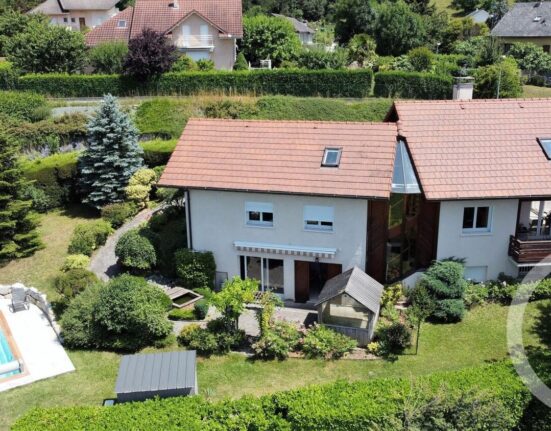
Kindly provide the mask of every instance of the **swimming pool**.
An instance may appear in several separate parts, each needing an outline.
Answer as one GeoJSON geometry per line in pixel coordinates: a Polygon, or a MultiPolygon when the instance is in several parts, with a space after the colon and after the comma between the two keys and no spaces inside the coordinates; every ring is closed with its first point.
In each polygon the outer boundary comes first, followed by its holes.
{"type": "MultiPolygon", "coordinates": [[[[7,338],[0,328],[0,368],[4,364],[14,361],[15,359],[11,350],[7,338]]],[[[17,371],[12,371],[4,374],[0,374],[0,379],[12,376],[12,375],[19,374],[21,370],[15,370],[17,371]]]]}

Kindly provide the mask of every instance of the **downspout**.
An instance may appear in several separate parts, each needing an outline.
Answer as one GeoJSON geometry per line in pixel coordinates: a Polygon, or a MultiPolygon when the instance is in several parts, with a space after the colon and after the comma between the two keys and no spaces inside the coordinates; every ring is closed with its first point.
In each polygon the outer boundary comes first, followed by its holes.
{"type": "Polygon", "coordinates": [[[185,190],[185,209],[186,215],[187,245],[188,249],[193,250],[192,231],[191,215],[190,204],[191,206],[190,199],[190,195],[189,190],[185,190]]]}

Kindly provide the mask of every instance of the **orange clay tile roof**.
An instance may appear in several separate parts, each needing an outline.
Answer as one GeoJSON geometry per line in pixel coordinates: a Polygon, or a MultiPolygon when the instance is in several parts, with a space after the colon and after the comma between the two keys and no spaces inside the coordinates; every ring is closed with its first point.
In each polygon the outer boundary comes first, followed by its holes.
{"type": "Polygon", "coordinates": [[[93,46],[104,41],[121,39],[121,30],[116,28],[116,23],[121,19],[127,19],[128,28],[124,35],[127,40],[135,37],[141,33],[146,27],[162,33],[169,31],[186,18],[195,12],[220,30],[221,34],[225,36],[242,37],[243,32],[241,0],[136,0],[135,7],[126,9],[92,30],[86,36],[86,45],[93,46]],[[177,1],[179,7],[177,9],[169,6],[177,1]]]}
{"type": "Polygon", "coordinates": [[[443,101],[398,101],[393,105],[398,117],[398,133],[406,139],[425,197],[432,200],[522,197],[538,196],[543,197],[551,196],[551,162],[546,157],[537,140],[551,137],[551,99],[503,99],[497,100],[443,101]]]}
{"type": "Polygon", "coordinates": [[[389,198],[396,145],[396,123],[356,123],[222,120],[216,119],[190,119],[178,144],[160,180],[160,185],[196,189],[210,189],[371,198],[389,198]],[[325,147],[342,147],[342,155],[339,168],[321,167],[325,147]]]}

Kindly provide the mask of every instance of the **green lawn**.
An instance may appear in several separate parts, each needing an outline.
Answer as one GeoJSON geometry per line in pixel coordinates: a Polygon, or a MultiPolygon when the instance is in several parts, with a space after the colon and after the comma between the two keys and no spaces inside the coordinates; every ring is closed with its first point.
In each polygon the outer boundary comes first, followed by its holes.
{"type": "MultiPolygon", "coordinates": [[[[351,380],[381,377],[418,375],[478,365],[506,357],[505,326],[507,307],[496,305],[490,305],[473,310],[462,323],[451,325],[424,325],[418,356],[411,354],[402,356],[395,362],[382,361],[359,361],[345,360],[329,362],[315,360],[251,361],[238,354],[199,360],[198,373],[200,390],[203,395],[215,400],[227,397],[237,397],[247,394],[259,395],[309,384],[329,382],[339,379],[351,380]]],[[[119,355],[103,352],[68,352],[78,371],[0,394],[0,429],[5,429],[19,416],[33,406],[48,406],[86,404],[99,405],[104,398],[112,396],[119,359],[119,355]]],[[[528,306],[527,325],[527,343],[541,345],[539,338],[529,330],[533,324],[550,318],[551,301],[546,301],[549,306],[545,310],[545,316],[541,315],[542,302],[528,306]]]]}
{"type": "Polygon", "coordinates": [[[524,85],[523,88],[523,97],[528,98],[547,98],[551,97],[551,88],[547,87],[543,87],[528,85],[524,85]]]}

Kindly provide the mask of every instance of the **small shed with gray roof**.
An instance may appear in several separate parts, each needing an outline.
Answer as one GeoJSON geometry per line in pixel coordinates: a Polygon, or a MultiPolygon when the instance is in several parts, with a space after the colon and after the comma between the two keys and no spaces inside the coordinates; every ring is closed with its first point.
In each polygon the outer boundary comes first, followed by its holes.
{"type": "Polygon", "coordinates": [[[353,267],[326,282],[320,294],[317,305],[319,322],[337,331],[357,340],[360,346],[368,344],[372,338],[379,315],[381,297],[384,287],[378,282],[357,267],[353,267]]]}
{"type": "Polygon", "coordinates": [[[123,356],[120,365],[115,390],[117,397],[117,402],[142,401],[158,396],[162,398],[178,396],[194,395],[198,393],[196,365],[196,351],[178,351],[152,354],[136,354],[123,356]]]}

